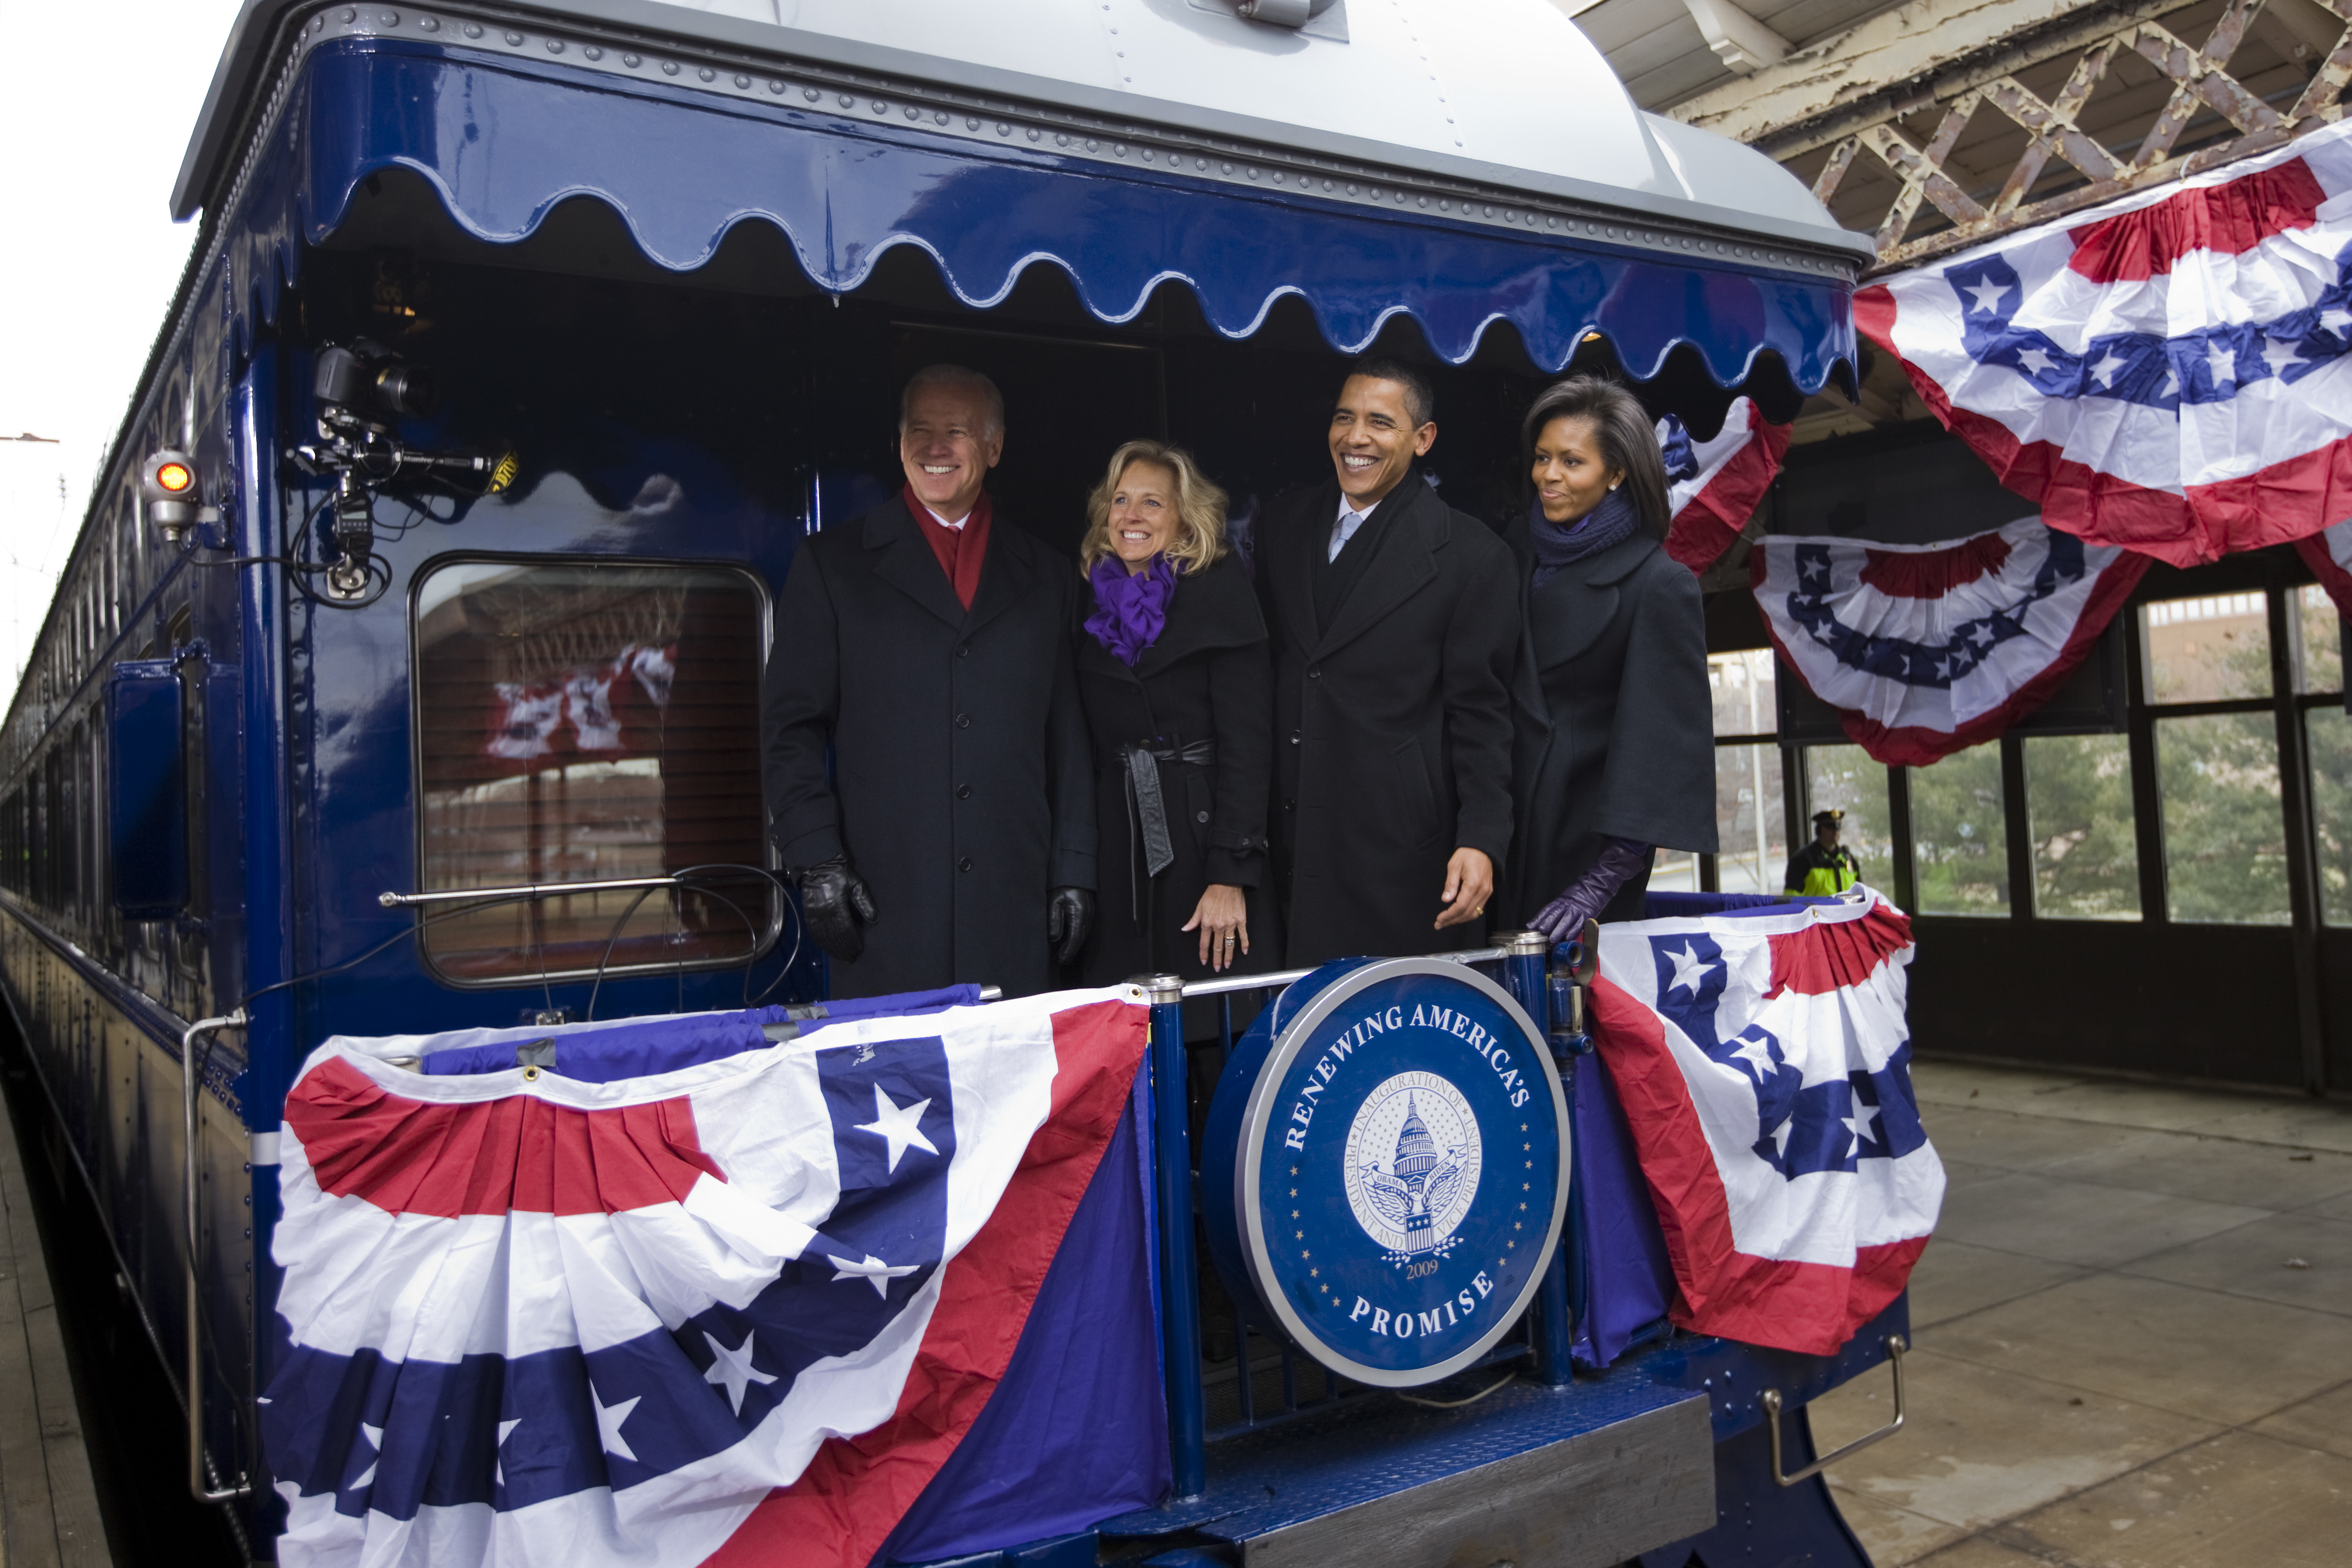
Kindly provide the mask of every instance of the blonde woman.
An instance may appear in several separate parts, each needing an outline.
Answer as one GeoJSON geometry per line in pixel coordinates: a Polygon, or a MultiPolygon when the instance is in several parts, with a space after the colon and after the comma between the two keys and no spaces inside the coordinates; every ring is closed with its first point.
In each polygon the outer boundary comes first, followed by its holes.
{"type": "Polygon", "coordinates": [[[1105,984],[1142,973],[1172,972],[1194,978],[1235,968],[1262,968],[1279,952],[1264,894],[1272,716],[1266,629],[1250,580],[1224,543],[1225,495],[1181,448],[1140,439],[1118,447],[1089,500],[1089,526],[1080,551],[1087,588],[1076,653],[1079,689],[1094,744],[1097,777],[1099,915],[1085,955],[1085,981],[1105,984]]]}

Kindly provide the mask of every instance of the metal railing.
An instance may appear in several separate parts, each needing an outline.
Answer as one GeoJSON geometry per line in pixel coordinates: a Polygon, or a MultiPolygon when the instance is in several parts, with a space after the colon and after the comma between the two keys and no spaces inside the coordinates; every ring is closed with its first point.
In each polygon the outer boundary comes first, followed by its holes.
{"type": "MultiPolygon", "coordinates": [[[[1218,1046],[1229,1058],[1234,1041],[1234,1004],[1237,997],[1265,1003],[1311,969],[1189,982],[1167,973],[1139,979],[1151,1008],[1150,1044],[1163,1336],[1173,1496],[1198,1497],[1205,1487],[1207,1450],[1212,1444],[1371,1393],[1331,1373],[1288,1344],[1253,1331],[1238,1303],[1234,1303],[1233,1357],[1207,1361],[1194,1196],[1198,1180],[1191,1131],[1192,1102],[1183,1003],[1211,997],[1218,1001],[1218,1046]],[[1223,1420],[1212,1425],[1212,1401],[1223,1420]]],[[[1519,1328],[1475,1365],[1482,1367],[1530,1358],[1541,1380],[1562,1384],[1570,1378],[1569,1249],[1565,1243],[1556,1251],[1533,1310],[1519,1328]]],[[[1495,947],[1427,955],[1465,965],[1496,966],[1505,989],[1542,1028],[1552,1027],[1550,944],[1539,932],[1515,932],[1495,947]]]]}

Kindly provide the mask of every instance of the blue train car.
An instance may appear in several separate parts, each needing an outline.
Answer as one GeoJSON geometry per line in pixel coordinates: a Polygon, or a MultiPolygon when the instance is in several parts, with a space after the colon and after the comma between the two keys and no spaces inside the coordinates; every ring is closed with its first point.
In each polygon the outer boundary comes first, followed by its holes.
{"type": "MultiPolygon", "coordinates": [[[[1444,435],[1429,469],[1462,509],[1498,519],[1513,502],[1517,415],[1536,385],[1570,364],[1614,370],[1704,436],[1742,394],[1780,418],[1855,362],[1850,297],[1871,250],[1761,155],[1635,110],[1598,55],[1546,0],[742,0],[405,5],[247,0],[222,61],[173,200],[202,231],[0,737],[0,979],[132,1294],[190,1404],[194,1488],[236,1509],[261,1559],[277,1518],[252,1415],[271,1367],[276,1131],[289,1079],[321,1038],[820,998],[826,979],[772,871],[759,783],[758,694],[773,599],[800,538],[859,511],[893,473],[897,388],[920,364],[955,359],[993,374],[1012,410],[997,511],[1067,550],[1104,455],[1137,434],[1179,439],[1248,508],[1317,469],[1328,399],[1345,354],[1398,351],[1435,363],[1444,435]]],[[[1225,1403],[1188,1436],[1195,1492],[1304,1460],[1259,1405],[1251,1337],[1227,1324],[1205,1384],[1225,1403]]],[[[1628,1408],[1759,1373],[1731,1348],[1678,1344],[1609,1387],[1628,1408]]],[[[1771,1373],[1793,1402],[1880,1358],[1893,1321],[1839,1360],[1771,1373]]],[[[1179,1498],[1166,1550],[1260,1561],[1179,1498]]],[[[1747,1389],[1706,1409],[1725,1443],[1761,1443],[1766,1417],[1747,1389]]]]}

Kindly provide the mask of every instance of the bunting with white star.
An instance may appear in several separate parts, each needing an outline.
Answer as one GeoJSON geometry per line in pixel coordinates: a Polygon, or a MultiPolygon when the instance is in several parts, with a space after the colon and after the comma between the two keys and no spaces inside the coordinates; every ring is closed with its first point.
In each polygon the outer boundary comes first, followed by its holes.
{"type": "MultiPolygon", "coordinates": [[[[807,1026],[802,1037],[772,1046],[750,1015],[681,1017],[684,1067],[598,1081],[593,1032],[555,1031],[559,1064],[446,1077],[406,1069],[418,1043],[332,1039],[311,1057],[289,1095],[280,1139],[278,1330],[261,1415],[266,1458],[289,1514],[277,1552],[283,1563],[548,1564],[551,1568],[700,1563],[729,1546],[746,1560],[864,1565],[878,1554],[990,1405],[1107,1150],[1122,1148],[1127,1188],[1136,1187],[1131,1096],[1147,1035],[1147,1008],[1127,987],[807,1026]],[[733,1027],[746,1037],[735,1053],[706,1060],[711,1036],[733,1027]]],[[[1083,1411],[1088,1444],[1116,1449],[1133,1426],[1138,1457],[1095,1503],[1106,1513],[1151,1501],[1165,1468],[1163,1417],[1124,1391],[1137,1415],[1083,1411]]],[[[1149,1272],[1148,1223],[1090,1228],[1091,1261],[1130,1279],[1149,1272]]],[[[659,1059],[658,1020],[612,1026],[634,1058],[659,1059]]],[[[1140,1344],[1122,1346],[1158,1388],[1149,1309],[1140,1344]]]]}
{"type": "Polygon", "coordinates": [[[2352,517],[2352,121],[2315,131],[2270,153],[2008,237],[1891,278],[1856,294],[1855,324],[1865,337],[1898,356],[1923,400],[2016,493],[2040,505],[2048,524],[2094,543],[2128,547],[2180,567],[2315,534],[2352,517]]]}
{"type": "Polygon", "coordinates": [[[1814,694],[1840,710],[1847,735],[1882,763],[1925,766],[1953,752],[1997,737],[2045,700],[2090,651],[2147,568],[2148,557],[2116,547],[2091,544],[2028,516],[1987,532],[1930,545],[1895,546],[1842,537],[1768,535],[1748,558],[1753,592],[1780,659],[1814,694]]]}
{"type": "Polygon", "coordinates": [[[1678,1291],[1673,1319],[1692,1331],[1812,1354],[1832,1354],[1901,1291],[1936,1223],[1946,1178],[1921,1124],[1910,1079],[1906,998],[1911,941],[1907,919],[1866,887],[1846,901],[1788,910],[1605,924],[1592,994],[1595,1047],[1617,1091],[1658,1215],[1678,1291]]]}

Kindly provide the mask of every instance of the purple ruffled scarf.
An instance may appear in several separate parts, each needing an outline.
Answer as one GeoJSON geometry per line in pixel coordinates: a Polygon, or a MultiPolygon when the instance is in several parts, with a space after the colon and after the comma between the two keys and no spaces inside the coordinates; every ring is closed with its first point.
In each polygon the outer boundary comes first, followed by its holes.
{"type": "Polygon", "coordinates": [[[1175,585],[1175,575],[1165,556],[1160,554],[1143,573],[1129,574],[1124,563],[1113,555],[1098,560],[1088,574],[1097,605],[1084,626],[1109,653],[1132,668],[1164,628],[1167,605],[1175,585]]]}

